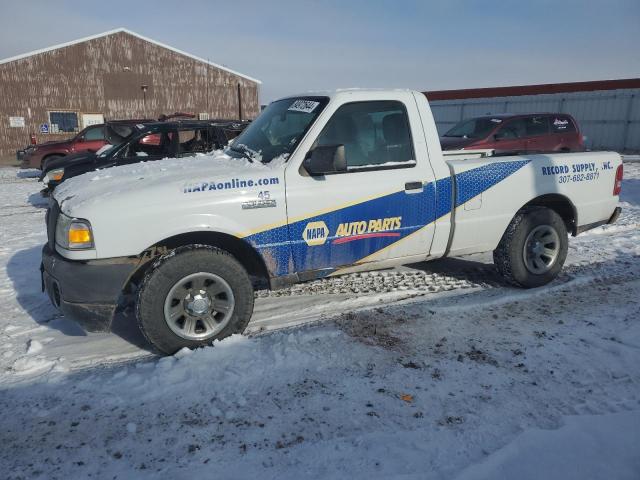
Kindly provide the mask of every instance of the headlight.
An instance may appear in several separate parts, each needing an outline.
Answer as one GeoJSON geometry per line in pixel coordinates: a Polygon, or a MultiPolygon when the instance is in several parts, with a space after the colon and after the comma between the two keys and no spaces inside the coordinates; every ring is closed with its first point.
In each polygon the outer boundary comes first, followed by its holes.
{"type": "Polygon", "coordinates": [[[81,250],[94,248],[94,244],[92,231],[90,223],[86,220],[73,218],[67,216],[61,213],[58,218],[56,229],[56,235],[55,239],[57,244],[62,247],[69,250],[81,250]]]}
{"type": "Polygon", "coordinates": [[[47,184],[52,181],[56,181],[57,182],[61,180],[64,176],[64,168],[63,168],[52,170],[48,172],[43,180],[44,183],[47,184]]]}

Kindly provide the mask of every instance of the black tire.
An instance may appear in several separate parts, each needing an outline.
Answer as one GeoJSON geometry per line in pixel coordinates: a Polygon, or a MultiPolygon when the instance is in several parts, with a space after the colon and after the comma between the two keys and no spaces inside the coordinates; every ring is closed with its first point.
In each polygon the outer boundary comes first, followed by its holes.
{"type": "Polygon", "coordinates": [[[146,273],[139,290],[136,301],[136,315],[138,324],[146,339],[162,353],[170,355],[184,347],[193,348],[210,344],[214,341],[245,330],[252,315],[254,304],[254,290],[248,274],[241,264],[229,253],[214,247],[203,245],[190,245],[177,248],[160,257],[146,273]],[[165,319],[165,302],[172,288],[185,277],[200,272],[210,273],[222,278],[231,289],[235,303],[230,318],[223,329],[214,336],[199,340],[191,340],[183,338],[172,331],[165,319]]]}
{"type": "Polygon", "coordinates": [[[529,207],[519,211],[512,220],[504,233],[498,246],[493,253],[494,263],[501,275],[511,284],[525,288],[532,288],[544,285],[556,278],[561,270],[567,255],[568,247],[567,228],[562,218],[553,210],[543,207],[529,207]],[[529,265],[532,263],[525,258],[525,244],[530,235],[535,234],[534,230],[549,226],[558,234],[557,254],[553,260],[549,256],[548,270],[541,273],[534,273],[529,265]]]}

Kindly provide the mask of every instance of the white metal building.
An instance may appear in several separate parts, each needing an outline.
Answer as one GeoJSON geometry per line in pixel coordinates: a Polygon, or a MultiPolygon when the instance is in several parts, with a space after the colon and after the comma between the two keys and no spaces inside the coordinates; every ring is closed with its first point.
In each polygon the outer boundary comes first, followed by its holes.
{"type": "Polygon", "coordinates": [[[622,152],[640,152],[640,78],[630,79],[554,84],[488,88],[425,92],[430,102],[440,135],[463,119],[487,114],[536,112],[568,113],[576,118],[585,137],[587,147],[596,150],[612,150],[622,152]]]}

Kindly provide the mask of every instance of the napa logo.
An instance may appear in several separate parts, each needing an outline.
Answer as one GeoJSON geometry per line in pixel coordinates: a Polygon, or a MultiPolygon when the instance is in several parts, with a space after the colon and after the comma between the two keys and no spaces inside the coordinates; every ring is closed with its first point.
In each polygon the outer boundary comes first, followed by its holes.
{"type": "Polygon", "coordinates": [[[302,237],[309,246],[317,246],[325,244],[329,235],[329,230],[324,221],[309,222],[302,233],[302,237]]]}

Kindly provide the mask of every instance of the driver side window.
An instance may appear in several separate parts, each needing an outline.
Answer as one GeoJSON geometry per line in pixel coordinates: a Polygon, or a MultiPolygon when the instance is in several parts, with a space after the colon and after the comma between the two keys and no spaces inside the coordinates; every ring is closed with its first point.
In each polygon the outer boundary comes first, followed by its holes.
{"type": "Polygon", "coordinates": [[[104,133],[104,129],[101,125],[100,127],[92,128],[88,129],[84,134],[82,140],[86,142],[91,141],[95,141],[104,140],[105,136],[104,133]]]}
{"type": "Polygon", "coordinates": [[[357,170],[369,167],[374,168],[383,166],[396,167],[400,164],[407,164],[402,166],[415,166],[415,158],[406,109],[402,103],[397,101],[372,101],[351,103],[343,105],[336,111],[323,130],[316,141],[315,146],[327,146],[344,145],[347,168],[351,170],[357,170]]]}

